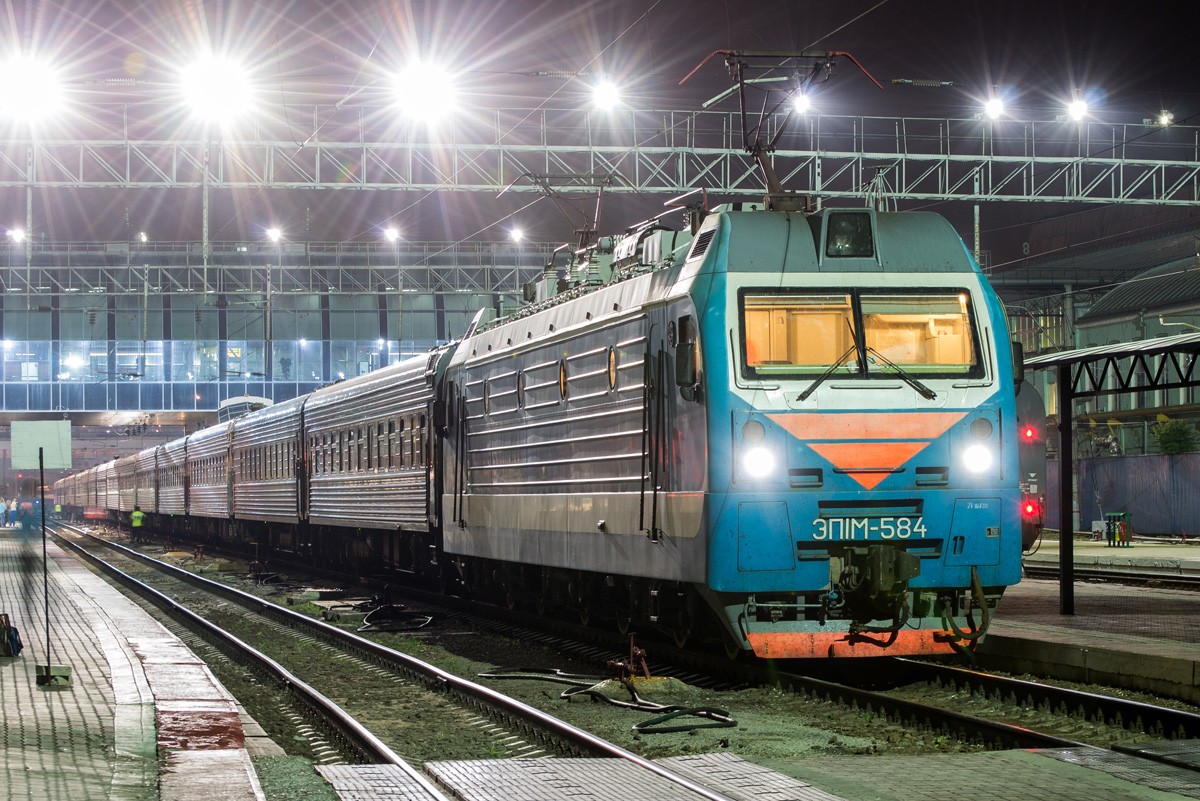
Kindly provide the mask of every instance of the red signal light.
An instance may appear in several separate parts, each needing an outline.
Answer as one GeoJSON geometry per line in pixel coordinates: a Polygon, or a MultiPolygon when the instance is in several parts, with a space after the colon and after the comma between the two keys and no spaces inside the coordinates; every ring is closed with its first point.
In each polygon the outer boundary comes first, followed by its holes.
{"type": "Polygon", "coordinates": [[[1034,505],[1030,503],[1025,505],[1025,512],[1028,514],[1032,514],[1034,511],[1034,505]]]}
{"type": "Polygon", "coordinates": [[[1032,439],[1034,435],[1034,431],[1031,427],[1027,427],[1024,432],[1027,439],[1032,439]]]}

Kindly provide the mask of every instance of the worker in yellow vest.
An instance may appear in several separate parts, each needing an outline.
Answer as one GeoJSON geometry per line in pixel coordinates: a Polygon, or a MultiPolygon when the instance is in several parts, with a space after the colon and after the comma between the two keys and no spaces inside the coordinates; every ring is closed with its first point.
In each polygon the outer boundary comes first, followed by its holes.
{"type": "Polygon", "coordinates": [[[131,514],[131,527],[132,525],[131,538],[132,542],[140,542],[141,529],[143,525],[144,513],[140,510],[140,506],[136,506],[131,514]]]}

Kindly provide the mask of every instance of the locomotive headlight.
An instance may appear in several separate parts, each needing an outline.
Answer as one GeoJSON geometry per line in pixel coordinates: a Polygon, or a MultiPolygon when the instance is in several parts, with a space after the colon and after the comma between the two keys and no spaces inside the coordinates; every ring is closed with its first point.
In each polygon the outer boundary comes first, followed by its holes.
{"type": "Polygon", "coordinates": [[[755,478],[762,478],[773,472],[775,465],[775,458],[771,451],[764,447],[755,447],[746,451],[742,458],[742,467],[749,476],[755,478]]]}
{"type": "Polygon", "coordinates": [[[963,454],[963,462],[967,469],[974,473],[981,473],[987,471],[992,465],[993,459],[993,455],[990,449],[983,445],[976,444],[966,448],[963,454]]]}

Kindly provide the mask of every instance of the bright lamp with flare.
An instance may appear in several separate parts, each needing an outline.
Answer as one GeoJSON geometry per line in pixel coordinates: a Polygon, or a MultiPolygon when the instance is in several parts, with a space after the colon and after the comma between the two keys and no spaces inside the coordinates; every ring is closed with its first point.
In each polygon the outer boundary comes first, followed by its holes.
{"type": "Polygon", "coordinates": [[[963,454],[963,463],[968,470],[974,473],[982,473],[991,468],[993,461],[993,456],[992,452],[988,447],[981,445],[972,445],[965,450],[963,454]]]}
{"type": "Polygon", "coordinates": [[[762,447],[755,447],[745,452],[742,458],[742,467],[751,478],[764,478],[774,470],[775,464],[774,456],[769,449],[762,447]]]}

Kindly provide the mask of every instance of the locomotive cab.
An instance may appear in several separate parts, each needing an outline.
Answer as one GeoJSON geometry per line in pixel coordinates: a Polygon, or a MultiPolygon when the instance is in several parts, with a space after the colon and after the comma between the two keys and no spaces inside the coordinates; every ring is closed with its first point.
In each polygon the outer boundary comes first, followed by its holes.
{"type": "Polygon", "coordinates": [[[706,354],[709,431],[731,432],[711,439],[709,471],[710,538],[708,587],[723,608],[730,634],[762,656],[849,656],[949,651],[979,638],[1004,586],[1019,580],[1020,521],[1012,363],[1000,304],[952,228],[937,215],[836,208],[813,214],[727,210],[709,216],[696,240],[711,239],[706,252],[692,268],[697,279],[711,275],[701,334],[713,351],[706,354]]]}

